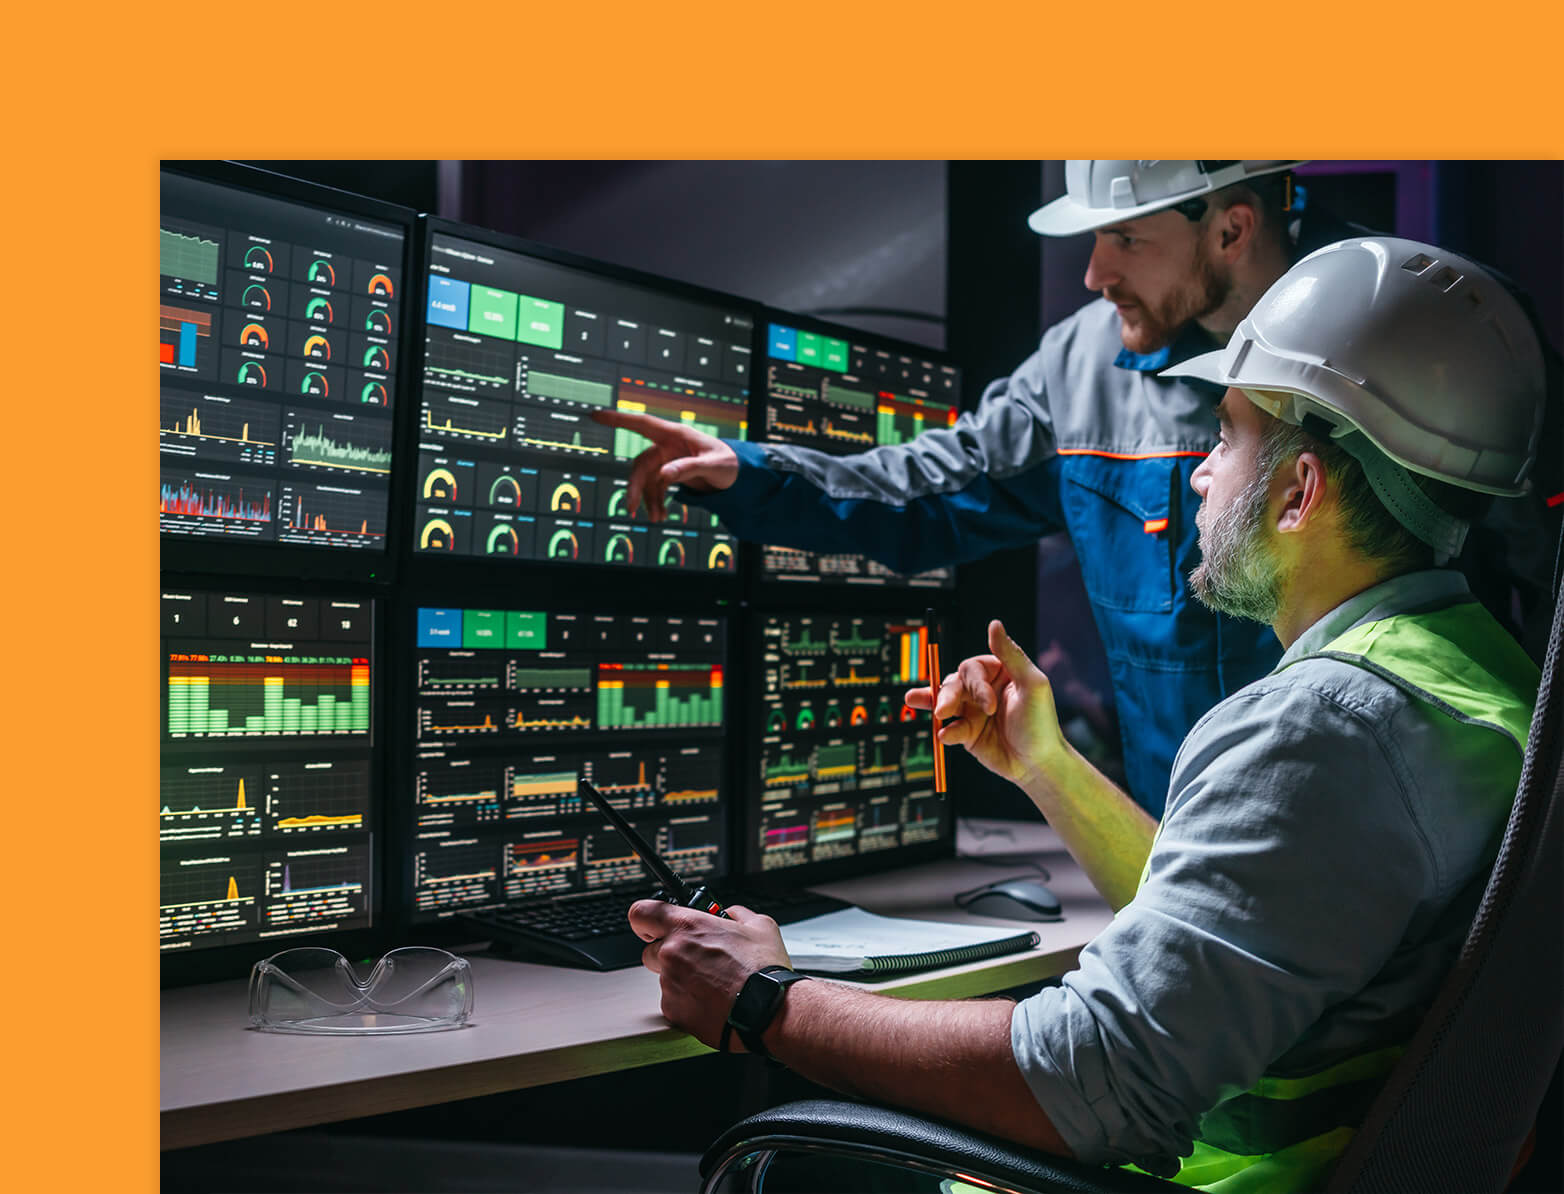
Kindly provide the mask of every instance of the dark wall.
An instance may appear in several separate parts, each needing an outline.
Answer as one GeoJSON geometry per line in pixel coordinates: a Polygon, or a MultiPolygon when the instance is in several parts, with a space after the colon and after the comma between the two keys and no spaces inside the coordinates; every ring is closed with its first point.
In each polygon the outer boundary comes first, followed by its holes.
{"type": "Polygon", "coordinates": [[[1564,349],[1564,162],[1513,161],[1505,162],[1440,162],[1436,192],[1439,243],[1502,271],[1532,298],[1542,327],[1557,348],[1564,349]]]}
{"type": "MultiPolygon", "coordinates": [[[[966,408],[974,408],[987,380],[1008,374],[1035,349],[1042,319],[1038,297],[1042,267],[1037,238],[1026,225],[1026,217],[1041,201],[1041,176],[1036,162],[954,162],[949,165],[948,210],[950,257],[947,293],[949,348],[966,370],[966,408]]],[[[1035,544],[1028,544],[961,566],[958,575],[959,610],[953,643],[942,645],[942,655],[952,663],[987,650],[986,629],[990,619],[999,618],[1016,641],[1034,652],[1038,600],[1035,544]]],[[[1029,802],[1014,786],[991,775],[959,750],[946,753],[950,766],[950,786],[957,815],[998,816],[1033,815],[1029,802]]]]}
{"type": "Polygon", "coordinates": [[[293,177],[403,205],[420,212],[437,212],[439,197],[439,163],[429,160],[365,161],[313,160],[248,160],[247,164],[293,177]]]}
{"type": "Polygon", "coordinates": [[[946,180],[944,163],[922,161],[663,161],[645,162],[473,161],[459,163],[456,218],[580,253],[937,348],[945,345],[946,180]]]}

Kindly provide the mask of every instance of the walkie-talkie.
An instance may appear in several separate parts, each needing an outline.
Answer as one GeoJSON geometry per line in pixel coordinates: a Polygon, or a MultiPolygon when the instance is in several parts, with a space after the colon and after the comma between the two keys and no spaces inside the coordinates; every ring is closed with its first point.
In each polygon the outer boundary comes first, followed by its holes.
{"type": "Polygon", "coordinates": [[[696,909],[723,918],[730,918],[722,906],[711,897],[703,884],[692,888],[681,879],[613,806],[587,780],[579,779],[579,786],[624,838],[662,886],[652,897],[677,905],[696,909]]]}

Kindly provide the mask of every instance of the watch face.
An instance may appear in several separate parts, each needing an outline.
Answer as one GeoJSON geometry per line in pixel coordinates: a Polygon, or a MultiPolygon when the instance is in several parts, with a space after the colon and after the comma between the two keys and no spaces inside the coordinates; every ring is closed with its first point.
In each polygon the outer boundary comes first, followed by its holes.
{"type": "Polygon", "coordinates": [[[785,988],[773,975],[762,971],[751,975],[746,981],[735,1002],[730,1019],[738,1027],[747,1029],[762,1028],[769,1024],[770,1019],[781,999],[785,988]]]}

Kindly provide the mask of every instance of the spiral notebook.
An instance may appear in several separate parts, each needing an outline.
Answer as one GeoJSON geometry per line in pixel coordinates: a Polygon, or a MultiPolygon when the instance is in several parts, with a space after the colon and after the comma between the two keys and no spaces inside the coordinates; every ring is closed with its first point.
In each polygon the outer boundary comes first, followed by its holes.
{"type": "Polygon", "coordinates": [[[1007,934],[988,926],[886,917],[853,907],[782,926],[781,934],[794,968],[802,972],[841,977],[888,977],[897,974],[961,964],[1033,949],[1040,941],[1038,933],[1028,930],[1007,934]]]}

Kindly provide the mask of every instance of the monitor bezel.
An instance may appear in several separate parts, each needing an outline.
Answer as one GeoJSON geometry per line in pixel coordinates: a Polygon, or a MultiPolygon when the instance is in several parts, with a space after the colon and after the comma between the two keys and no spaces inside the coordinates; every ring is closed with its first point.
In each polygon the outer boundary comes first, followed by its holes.
{"type": "MultiPolygon", "coordinates": [[[[675,585],[683,597],[694,601],[738,598],[745,583],[745,544],[735,536],[734,567],[725,573],[702,571],[673,572],[588,562],[567,566],[545,559],[512,559],[419,552],[413,545],[416,465],[407,475],[405,542],[404,574],[411,583],[436,583],[460,577],[465,584],[513,583],[529,569],[539,569],[550,585],[563,587],[568,592],[596,590],[619,579],[658,576],[675,585]]],[[[754,325],[765,308],[754,300],[589,257],[508,234],[439,216],[425,215],[419,219],[422,226],[419,282],[420,308],[415,317],[420,334],[426,324],[427,284],[435,236],[447,235],[580,272],[609,283],[623,283],[685,301],[729,309],[750,318],[751,373],[744,415],[752,428],[754,408],[754,325]]],[[[422,407],[425,374],[419,368],[413,401],[422,407]]],[[[419,444],[413,417],[405,420],[414,457],[419,444]]]]}
{"type": "MultiPolygon", "coordinates": [[[[400,926],[394,923],[386,882],[390,868],[391,852],[387,772],[391,754],[387,749],[392,688],[386,665],[392,615],[385,593],[367,585],[299,578],[279,584],[276,577],[253,573],[244,577],[228,573],[162,573],[159,592],[175,589],[364,600],[372,603],[373,636],[371,642],[378,663],[371,681],[371,724],[375,729],[368,746],[371,821],[380,825],[371,842],[371,873],[373,880],[369,926],[343,931],[304,932],[238,944],[207,946],[159,953],[160,987],[167,988],[245,977],[255,963],[285,949],[317,945],[336,949],[352,960],[376,957],[396,944],[400,926]]],[[[163,752],[166,711],[160,694],[159,735],[159,769],[170,760],[163,752]]],[[[158,656],[163,654],[161,630],[158,656]]]]}
{"type": "MultiPolygon", "coordinates": [[[[757,323],[753,352],[755,360],[751,401],[751,427],[757,430],[751,442],[764,445],[769,442],[765,436],[766,391],[764,378],[769,362],[769,326],[776,323],[861,344],[873,350],[886,350],[957,370],[957,389],[954,405],[958,413],[964,410],[964,368],[949,352],[814,316],[767,306],[757,323]]],[[[957,578],[952,564],[952,578],[948,584],[925,586],[829,579],[791,580],[764,573],[763,541],[746,541],[752,559],[749,565],[753,578],[747,595],[757,603],[782,607],[800,603],[806,594],[818,594],[827,605],[842,602],[846,593],[878,605],[906,604],[909,599],[933,603],[948,602],[955,597],[957,578]]]]}
{"type": "MultiPolygon", "coordinates": [[[[419,698],[413,674],[419,649],[416,645],[418,609],[431,605],[464,608],[521,609],[529,605],[514,583],[496,583],[492,579],[473,584],[422,577],[401,587],[393,635],[404,647],[401,671],[391,686],[398,699],[393,715],[406,730],[393,743],[395,787],[386,789],[388,827],[395,852],[383,890],[409,941],[448,946],[470,945],[484,938],[467,923],[465,917],[505,904],[476,906],[433,917],[413,910],[412,864],[417,832],[411,787],[416,769],[417,740],[412,728],[419,698]]],[[[638,616],[718,617],[724,620],[723,670],[727,715],[725,727],[714,736],[722,753],[721,774],[725,796],[717,805],[722,814],[721,843],[724,854],[716,871],[693,878],[715,888],[733,874],[738,812],[734,797],[743,750],[735,747],[734,732],[745,712],[746,678],[736,674],[745,611],[736,594],[723,595],[703,603],[692,603],[687,594],[648,591],[630,596],[618,592],[610,599],[579,588],[565,594],[551,588],[545,600],[529,603],[551,613],[625,617],[638,616]]],[[[571,897],[605,892],[649,894],[655,882],[627,881],[564,894],[571,897]]],[[[575,752],[595,749],[594,732],[577,741],[561,740],[560,750],[575,752]]],[[[665,740],[644,732],[626,738],[626,745],[643,745],[665,740]]],[[[551,897],[542,895],[514,901],[528,905],[551,897]]]]}
{"type": "Polygon", "coordinates": [[[409,316],[421,297],[421,284],[413,272],[419,227],[418,212],[406,207],[227,160],[197,161],[160,161],[159,180],[165,172],[282,201],[306,204],[399,226],[403,230],[402,261],[404,304],[401,330],[396,333],[399,358],[394,372],[399,400],[391,412],[393,463],[388,492],[386,541],[379,549],[344,549],[293,544],[226,541],[220,536],[159,534],[161,569],[171,572],[196,571],[242,574],[269,571],[307,579],[390,584],[395,578],[402,553],[397,547],[410,514],[404,512],[408,422],[400,409],[414,398],[414,367],[409,316]]]}
{"type": "MultiPolygon", "coordinates": [[[[749,774],[739,776],[738,804],[733,813],[734,839],[732,882],[754,888],[783,887],[790,888],[811,887],[839,880],[880,873],[956,856],[956,792],[945,792],[949,829],[936,840],[843,858],[823,860],[775,870],[749,869],[749,841],[739,835],[752,835],[758,826],[759,799],[751,806],[746,783],[755,778],[761,761],[765,711],[763,685],[751,678],[745,696],[743,731],[749,774]]],[[[759,677],[764,666],[764,623],[767,618],[808,617],[831,619],[857,616],[878,617],[923,617],[923,611],[909,611],[905,600],[896,609],[835,607],[749,607],[746,640],[741,646],[745,669],[750,677],[759,677]]],[[[957,611],[947,603],[932,607],[943,637],[949,639],[957,611]]],[[[928,722],[918,721],[927,733],[928,722]]]]}

